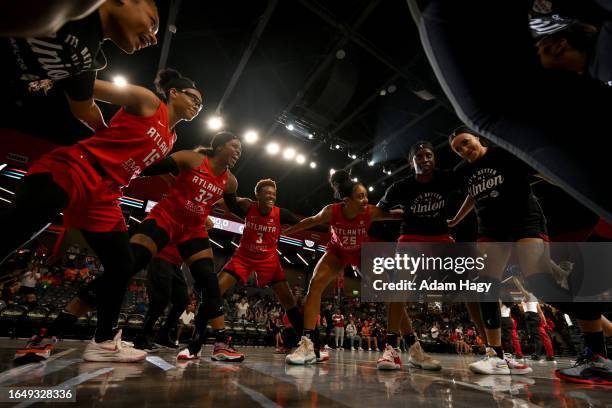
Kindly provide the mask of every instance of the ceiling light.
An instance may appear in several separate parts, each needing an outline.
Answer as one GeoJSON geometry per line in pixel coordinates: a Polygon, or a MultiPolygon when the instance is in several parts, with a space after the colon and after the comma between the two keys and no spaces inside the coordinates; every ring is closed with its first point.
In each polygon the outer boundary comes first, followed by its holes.
{"type": "Polygon", "coordinates": [[[295,149],[291,148],[286,148],[283,153],[283,157],[284,159],[289,160],[295,157],[296,153],[295,149]]]}
{"type": "Polygon", "coordinates": [[[212,116],[214,117],[209,118],[207,122],[207,125],[209,129],[214,130],[218,130],[222,128],[223,126],[223,121],[221,117],[217,116],[212,116]]]}
{"type": "Polygon", "coordinates": [[[257,132],[253,130],[250,130],[246,132],[244,136],[244,139],[246,143],[251,144],[256,143],[259,138],[259,136],[257,132]]]}
{"type": "Polygon", "coordinates": [[[310,167],[313,169],[317,167],[317,166],[316,162],[310,162],[310,167]]]}
{"type": "Polygon", "coordinates": [[[270,142],[266,147],[267,152],[272,155],[273,155],[277,154],[280,150],[280,146],[276,143],[274,142],[270,142]]]}
{"type": "Polygon", "coordinates": [[[296,162],[301,165],[305,163],[305,158],[302,154],[298,154],[296,157],[296,162]]]}

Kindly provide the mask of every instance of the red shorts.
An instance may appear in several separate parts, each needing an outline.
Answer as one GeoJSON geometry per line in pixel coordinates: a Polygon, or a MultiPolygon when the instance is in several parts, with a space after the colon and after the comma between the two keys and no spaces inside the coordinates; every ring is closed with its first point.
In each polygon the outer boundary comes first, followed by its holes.
{"type": "Polygon", "coordinates": [[[428,236],[430,235],[407,234],[403,234],[399,237],[397,242],[440,242],[453,243],[456,241],[452,237],[447,234],[428,236]]]}
{"type": "Polygon", "coordinates": [[[166,245],[162,250],[162,251],[157,254],[156,257],[161,259],[174,265],[181,266],[183,262],[183,260],[179,252],[177,247],[174,245],[166,245]]]}
{"type": "Polygon", "coordinates": [[[268,258],[262,259],[255,259],[239,252],[236,252],[222,270],[229,273],[239,281],[246,282],[254,271],[256,275],[256,282],[259,287],[270,286],[278,282],[286,281],[286,277],[279,258],[276,254],[268,258]]]}
{"type": "Polygon", "coordinates": [[[96,232],[127,231],[123,214],[119,205],[119,199],[122,195],[121,188],[112,180],[102,177],[93,166],[95,159],[78,146],[70,146],[56,149],[44,155],[29,168],[28,175],[40,173],[51,173],[54,182],[65,191],[69,199],[69,203],[64,212],[64,226],[96,232]]]}
{"type": "Polygon", "coordinates": [[[361,250],[346,250],[338,247],[334,245],[328,245],[326,248],[326,252],[335,255],[340,261],[344,265],[351,265],[360,269],[361,265],[361,250]]]}
{"type": "Polygon", "coordinates": [[[178,221],[176,217],[172,217],[165,208],[158,205],[152,208],[150,213],[144,220],[153,219],[158,226],[168,233],[169,239],[168,245],[176,245],[189,240],[199,238],[208,238],[209,236],[204,224],[205,223],[194,220],[187,223],[178,221]]]}

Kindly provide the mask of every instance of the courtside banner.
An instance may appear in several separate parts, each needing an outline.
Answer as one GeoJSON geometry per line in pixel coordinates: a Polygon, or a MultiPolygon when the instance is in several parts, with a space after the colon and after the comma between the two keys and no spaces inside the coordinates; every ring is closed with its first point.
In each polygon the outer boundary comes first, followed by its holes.
{"type": "Polygon", "coordinates": [[[612,302],[612,242],[560,242],[550,243],[541,241],[516,243],[504,242],[449,243],[363,243],[361,254],[362,300],[368,302],[403,302],[442,301],[447,302],[522,301],[530,292],[543,302],[612,302]]]}

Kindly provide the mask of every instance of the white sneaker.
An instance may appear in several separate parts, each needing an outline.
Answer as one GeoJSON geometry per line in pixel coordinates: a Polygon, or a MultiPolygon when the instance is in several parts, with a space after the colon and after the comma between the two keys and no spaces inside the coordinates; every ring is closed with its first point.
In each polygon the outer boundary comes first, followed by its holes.
{"type": "Polygon", "coordinates": [[[298,344],[298,348],[292,353],[286,356],[285,362],[289,364],[300,365],[311,364],[316,361],[316,356],[314,352],[314,346],[312,341],[308,337],[302,336],[301,340],[298,344]]]}
{"type": "Polygon", "coordinates": [[[316,360],[317,363],[321,363],[325,362],[329,360],[329,354],[328,350],[322,349],[320,349],[319,352],[319,356],[316,360]]]}
{"type": "Polygon", "coordinates": [[[190,360],[199,359],[201,356],[201,350],[196,354],[191,354],[191,352],[188,347],[179,352],[177,356],[177,360],[190,360]]]}
{"type": "Polygon", "coordinates": [[[360,348],[359,346],[358,351],[364,351],[364,350],[361,346],[360,348]]]}
{"type": "Polygon", "coordinates": [[[531,373],[533,370],[531,367],[524,363],[518,361],[513,358],[512,354],[508,353],[504,353],[504,358],[512,375],[522,375],[531,373]]]}
{"type": "Polygon", "coordinates": [[[491,375],[495,374],[498,375],[510,375],[511,373],[506,360],[501,359],[498,357],[493,349],[486,347],[486,353],[484,358],[469,365],[469,369],[474,373],[491,375]]]}
{"type": "Polygon", "coordinates": [[[353,347],[351,347],[351,351],[355,351],[355,348],[353,347]]]}
{"type": "Polygon", "coordinates": [[[397,370],[401,369],[402,363],[399,355],[395,349],[389,345],[386,345],[382,356],[377,362],[376,368],[379,370],[397,370]]]}
{"type": "Polygon", "coordinates": [[[419,369],[435,371],[441,370],[441,363],[437,360],[433,358],[424,351],[421,346],[420,342],[416,341],[408,350],[409,357],[408,358],[409,363],[414,367],[419,369]]]}
{"type": "Polygon", "coordinates": [[[124,347],[121,340],[122,331],[118,330],[113,340],[108,340],[97,344],[94,339],[88,344],[84,351],[83,358],[85,361],[96,362],[135,362],[144,360],[147,355],[146,351],[141,350],[130,347],[124,347]]]}

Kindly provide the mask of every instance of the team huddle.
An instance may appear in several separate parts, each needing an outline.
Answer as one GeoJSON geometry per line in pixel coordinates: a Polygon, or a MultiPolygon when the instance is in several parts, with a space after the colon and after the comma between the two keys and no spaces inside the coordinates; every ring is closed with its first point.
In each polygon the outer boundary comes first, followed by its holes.
{"type": "MultiPolygon", "coordinates": [[[[264,174],[254,188],[255,199],[237,196],[239,182],[231,170],[240,159],[243,150],[240,138],[227,130],[216,134],[207,146],[172,152],[177,139],[176,126],[195,119],[203,108],[204,93],[194,81],[172,69],[160,70],[155,81],[157,93],[137,85],[121,86],[95,78],[94,64],[100,55],[94,51],[83,72],[66,73],[68,77],[94,73],[77,85],[64,83],[74,114],[96,131],[94,135],[75,144],[50,151],[34,162],[19,186],[12,207],[0,214],[0,223],[11,232],[0,237],[0,259],[4,259],[41,231],[61,212],[65,227],[79,229],[104,266],[104,274],[86,285],[49,326],[41,329],[15,357],[50,355],[55,339],[87,312],[97,311],[96,333],[82,355],[85,361],[130,363],[144,360],[153,349],[152,329],[165,307],[151,307],[142,331],[133,344],[123,342],[121,330],[117,328],[123,296],[132,277],[159,259],[174,265],[186,264],[193,278],[193,290],[199,298],[195,338],[177,353],[177,360],[200,359],[209,324],[215,338],[211,359],[236,363],[246,357],[229,343],[223,311],[223,294],[238,282],[246,282],[255,273],[257,285],[271,287],[301,339],[296,349],[286,356],[286,364],[303,365],[325,362],[330,358],[320,339],[317,320],[323,292],[348,265],[360,266],[362,245],[370,240],[369,231],[372,222],[391,220],[401,222],[398,244],[455,243],[450,231],[475,210],[478,227],[478,249],[491,255],[479,284],[488,285],[494,301],[466,305],[488,348],[485,358],[469,365],[475,374],[529,374],[533,369],[504,352],[502,345],[502,314],[497,291],[510,258],[510,250],[496,246],[499,241],[530,244],[516,247],[524,283],[535,296],[553,291],[561,301],[550,304],[578,320],[590,355],[573,368],[557,370],[558,378],[578,382],[587,375],[597,376],[602,384],[612,384],[612,364],[606,354],[604,330],[610,327],[599,304],[573,303],[571,294],[554,280],[546,244],[548,238],[545,216],[529,184],[533,170],[506,150],[492,145],[470,128],[459,126],[449,136],[449,146],[463,161],[454,172],[436,169],[435,147],[425,140],[413,144],[407,158],[413,174],[392,184],[377,205],[369,204],[367,188],[341,169],[328,178],[337,202],[325,206],[315,215],[300,219],[288,209],[277,207],[277,184],[264,174]],[[327,224],[332,237],[314,270],[301,311],[284,275],[277,249],[279,237],[327,224]],[[133,178],[172,175],[171,188],[130,237],[118,200],[133,178]],[[232,259],[216,274],[207,221],[215,206],[224,205],[244,221],[244,232],[232,259]],[[93,101],[103,101],[120,107],[107,126],[93,101]],[[450,194],[462,194],[463,203],[454,215],[448,212],[450,194]]],[[[407,342],[410,366],[426,370],[441,370],[441,363],[425,353],[414,334],[405,302],[388,303],[387,344],[376,368],[395,371],[403,366],[395,347],[400,336],[407,342]]],[[[159,18],[153,2],[145,1],[129,12],[141,15],[143,28],[136,27],[129,48],[118,33],[109,37],[129,52],[154,44],[159,18]]],[[[27,85],[43,89],[53,78],[41,76],[27,85]]],[[[103,13],[121,13],[111,1],[100,7],[103,13]]],[[[173,347],[166,334],[157,343],[173,347]]]]}

